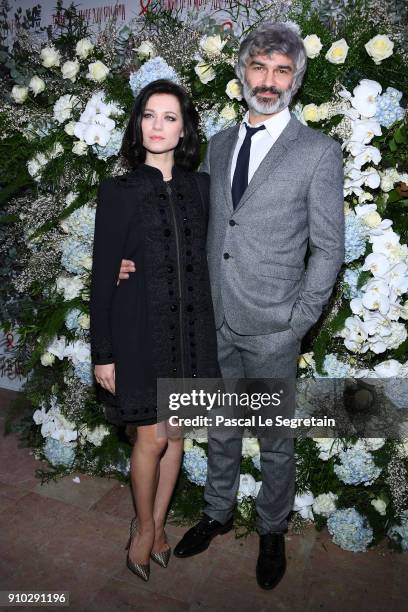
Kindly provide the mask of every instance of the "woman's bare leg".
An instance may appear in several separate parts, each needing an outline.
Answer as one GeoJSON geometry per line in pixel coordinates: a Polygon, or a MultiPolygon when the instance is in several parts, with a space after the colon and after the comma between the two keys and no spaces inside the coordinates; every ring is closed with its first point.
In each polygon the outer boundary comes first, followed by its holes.
{"type": "Polygon", "coordinates": [[[160,461],[159,474],[159,478],[154,505],[153,513],[155,529],[155,536],[153,548],[153,552],[161,552],[168,547],[164,533],[164,527],[167,513],[171,497],[173,493],[179,472],[183,450],[183,439],[180,437],[176,439],[169,438],[167,447],[160,461]]]}
{"type": "Polygon", "coordinates": [[[158,424],[138,426],[136,440],[133,447],[131,458],[131,477],[132,489],[137,515],[137,532],[134,536],[129,551],[129,558],[135,563],[148,564],[154,541],[155,535],[154,508],[156,493],[158,487],[160,470],[159,466],[161,457],[167,446],[167,437],[159,433],[158,424]]]}

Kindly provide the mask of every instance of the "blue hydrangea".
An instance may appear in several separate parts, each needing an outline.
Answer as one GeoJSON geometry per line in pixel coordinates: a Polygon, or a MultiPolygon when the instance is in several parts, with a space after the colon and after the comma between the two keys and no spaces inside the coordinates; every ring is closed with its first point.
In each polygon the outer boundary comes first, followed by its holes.
{"type": "Polygon", "coordinates": [[[175,70],[170,66],[167,63],[162,57],[158,56],[147,61],[137,71],[130,74],[129,83],[134,96],[136,97],[141,90],[150,83],[159,79],[167,79],[173,81],[178,84],[180,84],[179,78],[175,70]]]}
{"type": "Polygon", "coordinates": [[[373,537],[373,531],[369,525],[367,519],[360,514],[355,508],[348,508],[344,509],[339,509],[329,516],[327,523],[328,532],[333,536],[333,542],[345,550],[356,552],[365,552],[373,537]]]}
{"type": "Polygon", "coordinates": [[[70,237],[62,243],[62,250],[61,263],[66,270],[74,274],[82,274],[84,271],[84,267],[83,262],[85,258],[91,256],[89,248],[85,251],[86,245],[70,237]]]}
{"type": "Polygon", "coordinates": [[[334,470],[339,479],[345,483],[353,485],[362,484],[368,486],[372,484],[381,473],[381,468],[375,465],[372,455],[368,451],[353,446],[339,452],[340,464],[334,465],[334,470]]]}
{"type": "Polygon", "coordinates": [[[106,161],[110,157],[117,156],[121,147],[123,138],[124,131],[117,130],[113,130],[110,135],[110,138],[107,144],[103,147],[98,144],[94,144],[93,148],[98,158],[106,161]]]}
{"type": "Polygon", "coordinates": [[[201,486],[205,485],[207,474],[207,459],[204,451],[201,447],[195,446],[191,449],[185,451],[183,461],[183,468],[189,480],[195,484],[201,486]]]}
{"type": "Polygon", "coordinates": [[[82,313],[79,309],[74,309],[70,311],[69,311],[65,317],[65,322],[67,329],[75,331],[76,330],[80,328],[79,323],[79,318],[82,313]]]}
{"type": "Polygon", "coordinates": [[[213,136],[219,132],[234,124],[236,120],[228,120],[222,117],[220,114],[213,110],[203,112],[202,122],[203,130],[206,137],[207,141],[213,136]]]}
{"type": "Polygon", "coordinates": [[[376,98],[376,115],[372,118],[376,120],[384,127],[388,128],[394,123],[403,119],[405,114],[405,110],[399,104],[403,93],[392,87],[388,87],[385,92],[376,98]]]}
{"type": "Polygon", "coordinates": [[[328,353],[325,357],[323,366],[324,371],[328,373],[324,375],[319,374],[316,370],[315,377],[318,378],[326,378],[324,377],[333,378],[346,378],[349,374],[349,368],[348,364],[344,363],[338,359],[336,355],[328,353]]]}
{"type": "Polygon", "coordinates": [[[74,364],[74,373],[84,384],[91,385],[93,384],[93,370],[91,362],[78,362],[74,364]]]}
{"type": "Polygon", "coordinates": [[[55,466],[58,465],[69,467],[74,463],[75,457],[75,450],[76,444],[62,442],[51,437],[47,437],[43,450],[45,456],[50,463],[55,466]]]}
{"type": "Polygon", "coordinates": [[[252,460],[254,467],[260,471],[261,471],[260,458],[260,454],[258,454],[253,457],[252,456],[252,460]]]}
{"type": "Polygon", "coordinates": [[[344,290],[344,296],[350,300],[357,298],[362,298],[363,294],[362,290],[357,288],[357,284],[360,273],[360,269],[355,270],[347,268],[344,274],[344,281],[347,285],[344,290]]]}
{"type": "Polygon", "coordinates": [[[89,247],[92,245],[94,236],[95,214],[95,208],[87,205],[84,205],[72,212],[67,219],[63,222],[71,239],[74,239],[81,243],[85,243],[89,247]]]}
{"type": "Polygon", "coordinates": [[[388,530],[388,535],[391,539],[400,544],[403,550],[408,551],[408,508],[407,510],[402,511],[400,517],[401,521],[401,525],[394,525],[388,530]]]}
{"type": "Polygon", "coordinates": [[[353,214],[347,214],[345,220],[345,257],[344,259],[345,263],[349,263],[361,257],[365,253],[366,247],[366,229],[359,217],[353,214]]]}

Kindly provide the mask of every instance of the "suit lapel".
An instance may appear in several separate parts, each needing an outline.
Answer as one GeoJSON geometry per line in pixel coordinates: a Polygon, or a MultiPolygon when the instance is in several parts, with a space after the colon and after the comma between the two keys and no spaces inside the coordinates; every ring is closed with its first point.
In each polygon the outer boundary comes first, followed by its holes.
{"type": "Polygon", "coordinates": [[[249,184],[235,210],[240,209],[252,196],[257,189],[269,179],[272,171],[285,162],[286,155],[291,146],[291,141],[296,139],[300,125],[299,121],[291,114],[291,119],[270,149],[256,170],[249,184]]]}
{"type": "Polygon", "coordinates": [[[233,204],[231,188],[231,180],[230,182],[232,160],[239,132],[240,126],[237,125],[227,134],[223,148],[227,152],[220,161],[221,173],[224,189],[225,200],[229,209],[233,212],[233,204]]]}

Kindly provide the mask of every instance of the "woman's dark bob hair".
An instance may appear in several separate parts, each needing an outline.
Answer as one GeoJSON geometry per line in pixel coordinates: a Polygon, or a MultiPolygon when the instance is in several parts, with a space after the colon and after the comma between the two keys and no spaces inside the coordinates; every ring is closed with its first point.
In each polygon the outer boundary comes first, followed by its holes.
{"type": "Polygon", "coordinates": [[[179,85],[169,80],[159,79],[145,86],[136,97],[124,135],[120,152],[126,160],[129,166],[133,169],[138,165],[144,163],[146,155],[146,151],[143,145],[141,122],[148,99],[155,94],[167,94],[174,95],[179,101],[182,113],[184,136],[179,142],[174,152],[175,165],[182,167],[188,170],[195,170],[200,160],[200,144],[198,131],[199,121],[199,116],[187,92],[179,85]]]}

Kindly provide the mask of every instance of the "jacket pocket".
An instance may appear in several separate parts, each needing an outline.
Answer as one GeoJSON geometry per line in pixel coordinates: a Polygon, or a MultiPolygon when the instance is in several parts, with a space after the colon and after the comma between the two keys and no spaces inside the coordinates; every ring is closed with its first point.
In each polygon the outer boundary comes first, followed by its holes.
{"type": "Polygon", "coordinates": [[[265,276],[284,279],[299,280],[303,276],[304,272],[304,268],[302,267],[290,266],[278,263],[272,262],[267,262],[263,261],[258,263],[258,271],[261,276],[265,276]]]}

